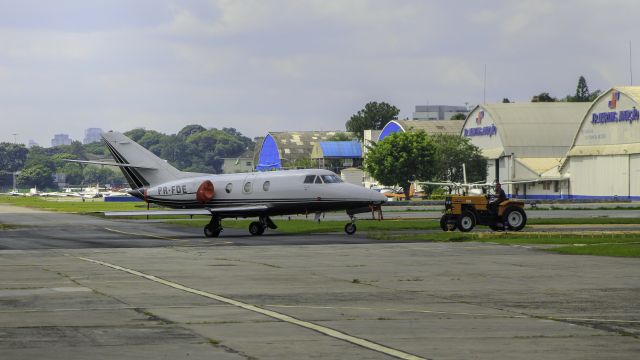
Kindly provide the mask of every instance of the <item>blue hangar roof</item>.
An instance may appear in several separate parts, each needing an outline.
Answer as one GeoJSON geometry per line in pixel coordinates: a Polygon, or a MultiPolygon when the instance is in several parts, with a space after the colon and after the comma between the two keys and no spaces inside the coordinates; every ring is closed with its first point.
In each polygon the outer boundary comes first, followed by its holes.
{"type": "Polygon", "coordinates": [[[256,167],[257,171],[276,170],[281,169],[281,162],[277,145],[275,139],[269,133],[265,138],[263,142],[256,167]]]}
{"type": "Polygon", "coordinates": [[[359,141],[321,141],[319,144],[322,151],[323,157],[328,158],[362,158],[362,149],[359,141]]]}

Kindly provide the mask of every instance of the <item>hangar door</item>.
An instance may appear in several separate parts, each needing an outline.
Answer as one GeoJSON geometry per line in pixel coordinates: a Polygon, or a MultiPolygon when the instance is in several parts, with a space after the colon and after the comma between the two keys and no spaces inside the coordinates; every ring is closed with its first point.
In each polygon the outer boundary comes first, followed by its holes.
{"type": "Polygon", "coordinates": [[[640,197],[640,154],[630,154],[629,164],[630,184],[630,196],[635,197],[640,197]]]}
{"type": "Polygon", "coordinates": [[[622,197],[627,197],[629,193],[629,159],[628,155],[613,155],[611,156],[577,156],[571,157],[571,183],[572,195],[579,197],[611,197],[615,196],[622,197]]]}

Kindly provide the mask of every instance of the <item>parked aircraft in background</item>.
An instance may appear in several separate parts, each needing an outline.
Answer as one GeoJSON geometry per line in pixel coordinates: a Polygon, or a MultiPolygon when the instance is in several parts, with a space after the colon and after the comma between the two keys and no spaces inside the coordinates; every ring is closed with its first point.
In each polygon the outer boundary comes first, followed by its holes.
{"type": "Polygon", "coordinates": [[[210,215],[212,220],[203,228],[206,237],[218,237],[222,230],[221,219],[233,217],[259,217],[249,225],[249,232],[253,235],[261,235],[267,227],[273,229],[278,228],[269,217],[279,215],[315,213],[318,219],[321,212],[340,210],[346,210],[351,220],[345,227],[345,233],[350,234],[356,233],[355,214],[379,209],[386,197],[378,192],[344,182],[333,172],[321,169],[293,170],[213,175],[209,174],[181,172],[137,143],[117,132],[103,133],[103,140],[116,163],[75,160],[66,161],[116,166],[121,169],[132,189],[129,193],[147,202],[173,209],[168,210],[105,212],[105,216],[166,215],[210,215]]]}

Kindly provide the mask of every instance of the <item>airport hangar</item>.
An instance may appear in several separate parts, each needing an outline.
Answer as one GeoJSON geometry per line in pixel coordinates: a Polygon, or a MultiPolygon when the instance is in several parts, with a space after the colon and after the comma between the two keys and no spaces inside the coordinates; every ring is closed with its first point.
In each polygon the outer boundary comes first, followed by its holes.
{"type": "Polygon", "coordinates": [[[292,131],[290,132],[270,132],[256,145],[255,160],[254,162],[256,170],[260,171],[279,170],[285,168],[292,168],[297,160],[302,159],[309,159],[315,146],[322,141],[326,141],[343,131],[292,131]]]}
{"type": "Polygon", "coordinates": [[[570,182],[569,175],[560,171],[581,121],[591,103],[543,102],[529,103],[502,103],[477,105],[469,114],[459,136],[469,138],[471,143],[479,147],[487,160],[487,182],[498,180],[502,182],[521,182],[517,184],[508,184],[503,187],[508,196],[529,199],[566,199],[570,194],[570,182]]]}
{"type": "Polygon", "coordinates": [[[568,154],[567,161],[563,164],[562,172],[570,175],[571,197],[578,199],[617,199],[640,200],[640,115],[638,110],[640,106],[640,86],[620,86],[612,88],[605,92],[592,103],[583,117],[568,154]]]}
{"type": "Polygon", "coordinates": [[[479,105],[467,117],[461,136],[470,138],[472,143],[481,148],[484,156],[493,161],[488,161],[487,182],[492,180],[523,182],[505,187],[510,196],[529,199],[559,199],[640,200],[640,122],[638,108],[640,104],[640,87],[614,87],[605,92],[592,103],[520,103],[479,105]]]}

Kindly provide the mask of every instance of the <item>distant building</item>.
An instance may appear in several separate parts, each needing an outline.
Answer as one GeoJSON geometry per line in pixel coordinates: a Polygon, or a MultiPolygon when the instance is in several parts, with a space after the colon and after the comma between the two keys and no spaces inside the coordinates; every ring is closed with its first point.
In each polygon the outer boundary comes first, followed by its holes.
{"type": "Polygon", "coordinates": [[[88,144],[101,141],[102,129],[100,128],[89,128],[85,130],[85,136],[83,142],[84,144],[88,144]]]}
{"type": "Polygon", "coordinates": [[[360,142],[356,140],[351,141],[320,141],[315,144],[312,150],[311,158],[317,161],[318,167],[330,170],[339,174],[342,169],[354,167],[358,167],[362,165],[362,146],[360,142]]]}
{"type": "Polygon", "coordinates": [[[255,166],[258,171],[261,171],[296,168],[296,161],[308,159],[311,162],[311,154],[315,145],[321,141],[326,141],[330,138],[342,132],[338,131],[292,131],[290,132],[269,132],[260,142],[256,144],[255,159],[255,166]]]}
{"type": "Polygon", "coordinates": [[[469,110],[464,106],[435,105],[417,105],[413,114],[413,120],[451,120],[451,117],[456,114],[461,113],[468,116],[469,110]]]}
{"type": "Polygon", "coordinates": [[[235,173],[239,173],[250,172],[254,170],[254,156],[253,151],[247,151],[236,158],[223,158],[222,173],[226,174],[235,173]]]}
{"type": "Polygon", "coordinates": [[[51,141],[51,146],[54,147],[64,145],[71,145],[72,140],[70,138],[68,134],[55,134],[53,139],[51,141]]]}
{"type": "Polygon", "coordinates": [[[30,139],[27,146],[29,148],[31,148],[35,146],[39,146],[39,144],[32,139],[30,139]]]}

